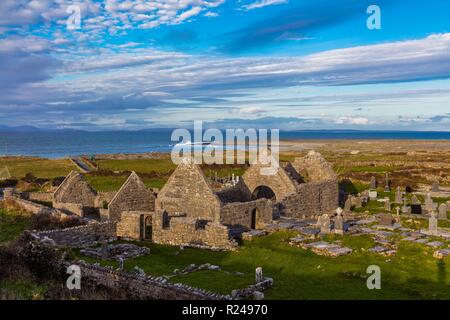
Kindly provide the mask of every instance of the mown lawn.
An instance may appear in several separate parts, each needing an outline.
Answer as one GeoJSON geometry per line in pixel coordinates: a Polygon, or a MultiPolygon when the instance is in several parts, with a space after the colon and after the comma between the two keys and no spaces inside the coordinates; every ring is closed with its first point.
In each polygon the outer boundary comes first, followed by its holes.
{"type": "Polygon", "coordinates": [[[10,172],[11,176],[18,178],[23,178],[28,173],[32,173],[35,177],[42,178],[53,178],[61,176],[65,176],[71,171],[77,169],[69,159],[52,159],[54,160],[35,158],[0,158],[0,170],[7,166],[10,172]]]}
{"type": "MultiPolygon", "coordinates": [[[[245,286],[253,281],[255,268],[261,266],[265,275],[274,278],[274,286],[265,292],[266,299],[450,299],[449,283],[450,258],[441,261],[432,257],[433,249],[420,244],[401,242],[396,256],[387,258],[365,250],[375,245],[369,236],[345,236],[341,238],[344,245],[356,250],[349,256],[334,258],[320,256],[300,248],[288,246],[287,240],[296,233],[290,232],[279,232],[247,242],[237,252],[214,252],[205,250],[164,246],[154,244],[140,243],[149,246],[151,250],[150,255],[125,261],[125,268],[130,270],[136,265],[153,275],[170,275],[174,269],[181,269],[192,263],[198,264],[209,263],[221,266],[223,270],[230,272],[243,272],[242,276],[213,271],[192,273],[186,276],[171,278],[171,282],[180,282],[223,293],[230,293],[231,289],[245,286]],[[378,265],[381,269],[381,290],[368,290],[366,284],[367,275],[366,270],[369,265],[378,265]]],[[[101,262],[105,264],[117,266],[115,262],[101,262]]],[[[93,262],[93,259],[83,257],[84,260],[93,262]]]]}

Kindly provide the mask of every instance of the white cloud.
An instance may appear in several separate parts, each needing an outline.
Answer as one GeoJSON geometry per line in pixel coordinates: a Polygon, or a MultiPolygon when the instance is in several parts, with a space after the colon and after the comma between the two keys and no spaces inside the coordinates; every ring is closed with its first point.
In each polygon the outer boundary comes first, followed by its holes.
{"type": "Polygon", "coordinates": [[[288,0],[261,0],[242,6],[247,10],[251,10],[261,8],[268,6],[275,5],[284,4],[288,2],[288,0]]]}
{"type": "Polygon", "coordinates": [[[342,124],[361,125],[367,125],[370,123],[368,118],[362,117],[357,117],[347,116],[343,116],[345,117],[340,117],[334,122],[337,124],[342,124]]]}

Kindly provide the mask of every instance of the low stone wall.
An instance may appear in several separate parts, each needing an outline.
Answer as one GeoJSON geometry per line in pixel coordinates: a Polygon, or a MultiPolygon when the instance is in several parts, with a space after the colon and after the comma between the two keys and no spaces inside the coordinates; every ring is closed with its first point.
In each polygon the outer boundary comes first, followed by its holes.
{"type": "Polygon", "coordinates": [[[14,196],[8,196],[5,200],[11,201],[25,211],[26,211],[33,214],[48,214],[63,218],[67,216],[65,213],[59,210],[54,208],[50,208],[46,206],[14,196]]]}
{"type": "Polygon", "coordinates": [[[76,261],[64,264],[65,268],[72,264],[80,266],[82,279],[94,282],[96,285],[103,286],[113,291],[120,291],[125,292],[131,296],[130,299],[143,300],[229,300],[231,297],[218,294],[204,290],[177,283],[173,284],[168,282],[166,278],[126,273],[99,266],[91,265],[81,261],[76,261]]]}
{"type": "Polygon", "coordinates": [[[169,222],[168,226],[163,226],[163,214],[155,214],[153,221],[153,241],[156,243],[172,245],[180,245],[206,247],[213,249],[228,250],[232,250],[237,247],[237,243],[231,238],[229,230],[227,227],[219,223],[207,222],[193,218],[181,217],[172,217],[169,222]]]}
{"type": "Polygon", "coordinates": [[[25,192],[21,193],[21,198],[27,200],[33,201],[50,202],[50,203],[53,202],[53,193],[47,192],[25,192]]]}
{"type": "Polygon", "coordinates": [[[92,223],[85,225],[62,229],[37,232],[32,232],[33,237],[36,239],[51,239],[55,245],[71,247],[84,247],[89,246],[103,240],[108,240],[115,239],[116,235],[116,222],[106,222],[92,223]]]}
{"type": "Polygon", "coordinates": [[[53,207],[62,211],[68,214],[74,214],[78,216],[83,217],[85,213],[84,212],[84,208],[81,204],[73,203],[64,203],[56,202],[56,200],[53,204],[53,207]]]}
{"type": "Polygon", "coordinates": [[[273,217],[273,206],[271,200],[261,199],[256,200],[248,202],[244,202],[230,203],[222,207],[221,212],[221,223],[224,224],[234,226],[242,226],[248,228],[252,228],[252,213],[256,208],[256,227],[257,229],[262,227],[266,224],[272,223],[273,217]]]}

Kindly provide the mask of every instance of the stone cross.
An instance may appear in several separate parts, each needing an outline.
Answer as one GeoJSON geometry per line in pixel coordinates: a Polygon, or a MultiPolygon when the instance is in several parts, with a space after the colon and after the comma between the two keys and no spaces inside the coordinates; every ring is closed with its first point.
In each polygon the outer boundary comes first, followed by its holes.
{"type": "Polygon", "coordinates": [[[433,210],[430,215],[429,222],[429,234],[437,236],[438,234],[438,221],[436,216],[436,212],[433,210]]]}
{"type": "Polygon", "coordinates": [[[323,234],[329,234],[331,231],[331,223],[330,218],[328,214],[324,214],[319,217],[318,222],[320,226],[321,229],[320,233],[323,234]]]}
{"type": "Polygon", "coordinates": [[[337,215],[335,218],[334,223],[334,232],[337,234],[344,234],[344,220],[342,214],[343,210],[339,207],[336,211],[337,215]]]}
{"type": "Polygon", "coordinates": [[[407,198],[405,198],[407,197],[403,198],[403,202],[402,213],[409,213],[409,208],[407,206],[407,198]]]}
{"type": "Polygon", "coordinates": [[[375,177],[373,176],[372,175],[370,182],[370,189],[376,189],[377,187],[377,182],[375,177]]]}
{"type": "Polygon", "coordinates": [[[255,270],[255,282],[258,283],[262,282],[264,280],[263,277],[263,272],[262,267],[257,267],[255,270]]]}
{"type": "Polygon", "coordinates": [[[446,204],[442,203],[439,207],[438,215],[438,219],[445,219],[446,221],[447,217],[448,208],[446,204]]]}

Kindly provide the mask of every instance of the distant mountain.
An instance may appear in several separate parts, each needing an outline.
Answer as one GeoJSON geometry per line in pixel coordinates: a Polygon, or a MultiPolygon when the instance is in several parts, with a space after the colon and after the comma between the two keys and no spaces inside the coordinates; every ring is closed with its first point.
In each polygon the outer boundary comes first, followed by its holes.
{"type": "Polygon", "coordinates": [[[68,129],[47,129],[39,128],[32,126],[10,126],[0,125],[0,132],[22,132],[26,133],[45,132],[66,131],[80,131],[82,130],[68,129]]]}

